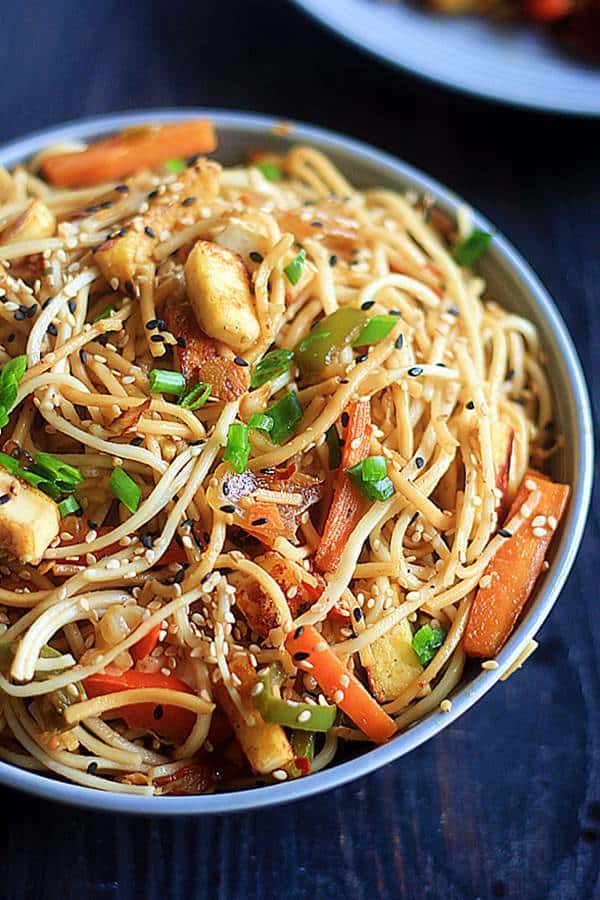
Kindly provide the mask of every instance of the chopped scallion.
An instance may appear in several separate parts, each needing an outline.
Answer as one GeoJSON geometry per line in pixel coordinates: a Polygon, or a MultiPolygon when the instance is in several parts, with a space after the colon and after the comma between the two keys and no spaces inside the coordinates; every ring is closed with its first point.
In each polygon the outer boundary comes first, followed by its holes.
{"type": "Polygon", "coordinates": [[[26,370],[27,364],[27,355],[21,355],[7,361],[0,371],[0,428],[4,427],[9,422],[9,414],[17,398],[17,388],[26,370]]]}
{"type": "Polygon", "coordinates": [[[424,624],[414,635],[412,641],[412,646],[422,666],[426,666],[433,658],[436,654],[437,650],[441,647],[446,637],[446,633],[444,629],[440,627],[433,628],[428,624],[424,624]]]}
{"type": "Polygon", "coordinates": [[[326,432],[326,441],[328,449],[328,461],[329,469],[332,470],[339,468],[341,461],[341,446],[339,434],[336,426],[332,425],[326,432]]]}
{"type": "Polygon", "coordinates": [[[59,515],[63,518],[69,514],[77,511],[80,507],[78,502],[74,496],[70,495],[58,504],[59,515]]]}
{"type": "Polygon", "coordinates": [[[230,463],[236,472],[240,474],[247,469],[248,462],[250,451],[250,444],[248,438],[248,427],[242,423],[233,423],[229,427],[224,459],[230,463]]]}
{"type": "Polygon", "coordinates": [[[153,393],[159,392],[173,394],[180,396],[185,393],[186,385],[185,378],[181,372],[159,369],[152,369],[149,374],[150,388],[153,393]]]}
{"type": "Polygon", "coordinates": [[[388,499],[396,492],[391,480],[387,475],[387,465],[384,458],[375,456],[364,460],[347,470],[348,474],[355,485],[365,497],[371,500],[383,501],[388,499]],[[365,463],[366,465],[366,476],[365,473],[365,463]]]}
{"type": "Polygon", "coordinates": [[[289,368],[294,355],[292,350],[276,349],[266,354],[255,366],[250,382],[250,388],[257,388],[271,380],[286,372],[289,368]]]}
{"type": "Polygon", "coordinates": [[[254,413],[250,418],[248,422],[248,427],[252,429],[263,431],[268,433],[272,431],[274,423],[273,418],[268,415],[260,413],[254,413]]]}
{"type": "Polygon", "coordinates": [[[109,480],[109,487],[114,495],[130,512],[135,513],[139,506],[141,498],[141,489],[122,467],[114,467],[109,480]]]}
{"type": "Polygon", "coordinates": [[[184,395],[180,401],[180,405],[184,408],[194,411],[202,407],[206,402],[210,396],[212,389],[212,385],[205,382],[198,382],[189,392],[184,395]]]}
{"type": "Polygon", "coordinates": [[[381,456],[372,456],[365,459],[362,464],[362,477],[365,482],[376,482],[383,478],[387,475],[387,463],[385,457],[381,456]]]}
{"type": "Polygon", "coordinates": [[[109,304],[101,310],[92,320],[93,323],[97,323],[97,322],[106,318],[110,317],[115,310],[114,304],[109,304]]]}
{"type": "Polygon", "coordinates": [[[492,234],[476,229],[463,241],[454,248],[452,255],[454,259],[460,266],[471,267],[483,253],[490,243],[492,239],[492,234]]]}
{"type": "Polygon", "coordinates": [[[266,179],[272,182],[278,181],[282,179],[283,173],[280,167],[276,163],[266,161],[261,163],[257,163],[255,167],[259,170],[266,179]]]}
{"type": "Polygon", "coordinates": [[[301,278],[306,256],[305,250],[301,249],[291,262],[286,265],[283,270],[289,281],[292,285],[296,285],[301,278]]]}
{"type": "Polygon", "coordinates": [[[270,433],[271,440],[276,444],[283,444],[294,431],[302,419],[303,415],[303,411],[296,392],[290,391],[272,406],[266,410],[266,414],[270,416],[273,420],[273,426],[270,433]]]}
{"type": "Polygon", "coordinates": [[[186,169],[186,163],[184,159],[178,158],[174,158],[166,161],[164,164],[166,170],[171,173],[178,173],[186,169]]]}

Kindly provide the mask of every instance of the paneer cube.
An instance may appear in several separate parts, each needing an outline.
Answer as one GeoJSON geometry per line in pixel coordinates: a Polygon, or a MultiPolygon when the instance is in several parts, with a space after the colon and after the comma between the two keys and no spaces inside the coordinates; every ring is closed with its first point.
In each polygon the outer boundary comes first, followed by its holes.
{"type": "Polygon", "coordinates": [[[23,212],[2,232],[1,239],[3,243],[47,238],[53,235],[56,227],[56,219],[52,212],[41,200],[36,198],[31,201],[23,212]]]}
{"type": "Polygon", "coordinates": [[[51,542],[58,536],[60,519],[57,505],[44,493],[22,481],[5,470],[0,468],[0,547],[24,563],[35,563],[39,561],[51,542]]]}
{"type": "Polygon", "coordinates": [[[412,631],[409,623],[405,618],[372,644],[371,647],[374,663],[367,667],[367,676],[372,693],[379,702],[389,702],[396,698],[405,687],[416,677],[420,674],[422,668],[412,646],[412,631]]]}
{"type": "Polygon", "coordinates": [[[248,273],[239,255],[213,242],[198,240],[188,258],[185,267],[185,277],[189,299],[200,327],[208,335],[226,344],[236,351],[244,351],[258,339],[260,330],[254,307],[248,273]]]}

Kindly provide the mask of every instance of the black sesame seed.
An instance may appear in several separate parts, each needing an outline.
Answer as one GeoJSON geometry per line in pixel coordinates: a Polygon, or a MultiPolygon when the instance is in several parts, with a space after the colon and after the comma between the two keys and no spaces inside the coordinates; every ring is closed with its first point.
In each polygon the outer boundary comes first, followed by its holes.
{"type": "Polygon", "coordinates": [[[147,198],[148,200],[152,200],[158,196],[158,189],[155,189],[148,193],[147,198]]]}
{"type": "Polygon", "coordinates": [[[299,626],[294,632],[293,636],[295,640],[299,639],[303,633],[304,631],[304,626],[299,626]]]}
{"type": "Polygon", "coordinates": [[[373,300],[366,300],[368,301],[364,301],[361,305],[361,309],[365,310],[369,310],[370,309],[375,305],[375,301],[373,300]]]}
{"type": "Polygon", "coordinates": [[[235,355],[234,359],[234,363],[239,366],[242,367],[247,367],[249,364],[247,360],[241,357],[235,355]]]}
{"type": "Polygon", "coordinates": [[[11,498],[11,494],[5,493],[7,494],[0,495],[0,505],[3,505],[9,502],[11,498]]]}
{"type": "Polygon", "coordinates": [[[456,317],[460,316],[459,310],[458,310],[456,306],[452,306],[448,309],[448,313],[456,317]]]}
{"type": "Polygon", "coordinates": [[[196,164],[200,158],[200,154],[196,154],[186,158],[186,162],[189,168],[190,167],[196,164]]]}
{"type": "Polygon", "coordinates": [[[473,400],[471,400],[466,403],[466,408],[470,410],[473,410],[475,405],[473,400]]]}
{"type": "Polygon", "coordinates": [[[311,223],[311,227],[317,228],[321,228],[323,227],[323,223],[317,220],[312,222],[311,223]]]}
{"type": "Polygon", "coordinates": [[[57,327],[52,323],[47,327],[47,332],[52,336],[57,336],[57,327]]]}
{"type": "Polygon", "coordinates": [[[249,254],[249,258],[253,261],[259,264],[263,262],[263,256],[257,251],[251,251],[249,254]]]}
{"type": "Polygon", "coordinates": [[[179,584],[184,580],[185,576],[185,569],[181,568],[175,575],[173,579],[173,583],[175,584],[179,584]]]}
{"type": "Polygon", "coordinates": [[[506,381],[510,381],[514,378],[515,372],[514,368],[509,368],[506,373],[505,378],[506,381]]]}
{"type": "Polygon", "coordinates": [[[187,207],[191,206],[192,205],[197,202],[197,198],[193,196],[189,196],[182,201],[182,206],[187,207]]]}
{"type": "Polygon", "coordinates": [[[121,193],[125,193],[129,192],[129,188],[127,185],[123,184],[118,184],[120,185],[115,186],[114,190],[121,193]]]}
{"type": "Polygon", "coordinates": [[[163,343],[165,342],[165,338],[164,336],[159,334],[155,334],[150,337],[150,341],[157,343],[163,343]]]}
{"type": "Polygon", "coordinates": [[[135,447],[140,446],[143,442],[144,438],[140,436],[136,436],[131,440],[130,444],[135,447]]]}
{"type": "Polygon", "coordinates": [[[23,304],[19,304],[19,310],[25,314],[27,311],[29,307],[27,305],[23,304]]]}
{"type": "Polygon", "coordinates": [[[329,264],[331,267],[335,267],[337,265],[338,259],[337,255],[334,254],[330,256],[329,260],[329,264]]]}
{"type": "Polygon", "coordinates": [[[424,465],[425,464],[425,460],[421,456],[417,456],[415,459],[415,463],[418,469],[421,469],[424,465]]]}
{"type": "Polygon", "coordinates": [[[92,214],[97,212],[101,209],[99,205],[92,205],[84,209],[84,212],[92,214]]]}
{"type": "Polygon", "coordinates": [[[512,532],[504,528],[500,528],[497,533],[501,536],[505,538],[511,538],[512,536],[512,532]]]}
{"type": "Polygon", "coordinates": [[[96,774],[96,773],[98,769],[98,764],[94,761],[92,761],[87,767],[86,772],[87,770],[87,773],[92,775],[96,774]]]}
{"type": "Polygon", "coordinates": [[[340,379],[339,383],[343,385],[344,384],[348,384],[349,382],[349,380],[347,379],[340,379]]]}
{"type": "Polygon", "coordinates": [[[25,314],[20,310],[18,310],[14,315],[14,319],[18,321],[20,321],[24,319],[25,318],[25,314]]]}
{"type": "Polygon", "coordinates": [[[357,622],[361,621],[363,617],[363,613],[361,608],[359,607],[355,607],[352,612],[354,620],[357,622]]]}
{"type": "Polygon", "coordinates": [[[109,208],[113,205],[113,201],[109,199],[103,201],[99,204],[99,208],[101,209],[105,209],[109,208]]]}
{"type": "Polygon", "coordinates": [[[423,370],[422,367],[417,366],[413,366],[415,367],[411,367],[408,371],[408,374],[413,377],[416,377],[422,374],[423,370]]]}
{"type": "Polygon", "coordinates": [[[162,718],[164,714],[164,710],[162,706],[161,705],[157,705],[153,711],[153,715],[154,719],[158,720],[162,719],[162,718]]]}
{"type": "Polygon", "coordinates": [[[79,351],[80,358],[83,364],[86,364],[87,360],[87,352],[83,349],[79,351]]]}
{"type": "Polygon", "coordinates": [[[342,412],[341,421],[343,428],[347,427],[349,420],[349,413],[346,411],[342,412]]]}
{"type": "Polygon", "coordinates": [[[132,295],[134,292],[134,286],[131,280],[126,280],[124,284],[125,289],[128,294],[132,295]]]}
{"type": "Polygon", "coordinates": [[[265,524],[269,521],[267,517],[260,517],[260,518],[253,520],[251,523],[252,526],[260,526],[265,524]]]}
{"type": "Polygon", "coordinates": [[[402,349],[404,343],[404,339],[403,334],[400,334],[397,339],[396,338],[395,345],[396,349],[402,349]]]}
{"type": "Polygon", "coordinates": [[[296,653],[293,656],[293,660],[297,662],[300,662],[308,659],[310,655],[308,652],[301,651],[296,653]]]}
{"type": "Polygon", "coordinates": [[[222,490],[224,495],[228,497],[230,490],[228,482],[224,482],[222,486],[222,490]]]}
{"type": "Polygon", "coordinates": [[[68,308],[71,313],[74,314],[76,310],[77,305],[75,300],[72,299],[68,301],[68,308]]]}
{"type": "Polygon", "coordinates": [[[261,468],[260,470],[261,474],[268,475],[274,475],[275,473],[275,468],[269,467],[265,467],[267,468],[261,468]]]}
{"type": "Polygon", "coordinates": [[[388,311],[388,315],[399,317],[401,314],[402,313],[398,310],[394,309],[388,311]]]}
{"type": "Polygon", "coordinates": [[[366,353],[361,354],[357,357],[356,358],[356,363],[361,363],[368,359],[368,352],[364,352],[366,353]]]}
{"type": "Polygon", "coordinates": [[[25,316],[28,318],[32,318],[35,314],[37,310],[37,304],[33,304],[26,309],[25,316]]]}
{"type": "Polygon", "coordinates": [[[93,520],[89,519],[88,518],[87,523],[87,524],[90,530],[96,530],[98,526],[98,523],[93,520]]]}
{"type": "Polygon", "coordinates": [[[447,367],[445,363],[441,362],[437,362],[439,363],[436,363],[436,366],[445,368],[447,367]]]}
{"type": "Polygon", "coordinates": [[[83,515],[83,509],[80,507],[78,507],[74,512],[75,516],[79,518],[81,518],[83,515]]]}
{"type": "Polygon", "coordinates": [[[202,445],[207,442],[206,441],[205,439],[194,439],[196,440],[189,441],[189,445],[192,446],[197,446],[202,445]]]}
{"type": "Polygon", "coordinates": [[[235,506],[231,504],[225,504],[220,507],[221,511],[227,514],[230,514],[235,512],[235,506]]]}
{"type": "Polygon", "coordinates": [[[140,536],[140,541],[146,549],[152,549],[153,545],[153,539],[151,535],[147,533],[141,533],[140,536]]]}
{"type": "Polygon", "coordinates": [[[155,317],[154,319],[148,320],[145,324],[145,328],[148,330],[152,330],[158,327],[157,319],[155,317]]]}
{"type": "Polygon", "coordinates": [[[41,306],[42,310],[46,309],[48,305],[49,305],[53,298],[52,297],[48,297],[42,304],[41,306]]]}
{"type": "Polygon", "coordinates": [[[8,343],[12,343],[14,340],[16,336],[16,334],[14,333],[12,333],[7,336],[7,341],[8,343]]]}
{"type": "Polygon", "coordinates": [[[187,345],[185,339],[181,336],[176,337],[177,346],[182,349],[185,349],[187,345]]]}
{"type": "Polygon", "coordinates": [[[144,229],[146,235],[150,237],[151,238],[155,238],[156,236],[154,231],[153,230],[150,226],[146,226],[144,229]]]}
{"type": "Polygon", "coordinates": [[[116,236],[121,237],[122,237],[126,235],[128,230],[127,227],[123,227],[116,233],[116,236]]]}

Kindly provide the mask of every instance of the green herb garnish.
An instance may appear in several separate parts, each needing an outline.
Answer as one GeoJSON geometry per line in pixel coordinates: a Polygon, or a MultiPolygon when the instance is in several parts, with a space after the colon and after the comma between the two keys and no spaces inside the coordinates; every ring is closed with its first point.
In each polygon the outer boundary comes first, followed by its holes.
{"type": "Polygon", "coordinates": [[[272,431],[274,423],[273,419],[271,416],[261,413],[254,413],[250,418],[248,422],[248,428],[266,432],[269,433],[272,431]]]}
{"type": "Polygon", "coordinates": [[[454,248],[452,255],[454,260],[460,265],[466,267],[471,267],[483,253],[490,243],[492,239],[492,234],[476,229],[463,241],[454,248]]]}
{"type": "Polygon", "coordinates": [[[250,450],[250,445],[248,437],[248,427],[242,423],[233,423],[229,427],[224,459],[229,462],[239,475],[247,469],[250,450]]]}
{"type": "Polygon", "coordinates": [[[256,164],[256,167],[268,181],[275,182],[281,180],[283,177],[283,173],[281,169],[277,164],[270,162],[264,162],[256,164]]]}
{"type": "Polygon", "coordinates": [[[141,498],[141,489],[122,467],[114,467],[109,480],[109,487],[114,495],[130,512],[135,513],[139,506],[141,498]]]}
{"type": "Polygon", "coordinates": [[[101,310],[92,320],[93,323],[97,323],[97,322],[106,318],[110,317],[116,308],[114,304],[109,304],[101,310]]]}
{"type": "Polygon", "coordinates": [[[195,386],[181,398],[180,405],[184,408],[194,411],[202,407],[206,402],[210,396],[212,389],[212,385],[205,382],[198,382],[195,386]]]}
{"type": "Polygon", "coordinates": [[[272,406],[266,410],[266,414],[273,419],[273,426],[270,433],[271,440],[276,444],[283,444],[294,431],[302,419],[303,415],[303,411],[296,392],[290,391],[272,406]]]}
{"type": "Polygon", "coordinates": [[[387,336],[397,322],[397,317],[385,315],[375,315],[369,319],[367,323],[353,342],[353,346],[360,346],[373,344],[381,340],[387,336]]]}
{"type": "Polygon", "coordinates": [[[27,355],[20,355],[8,361],[0,370],[0,428],[4,427],[9,422],[9,414],[16,400],[18,384],[22,379],[27,367],[27,355]]]}
{"type": "Polygon", "coordinates": [[[387,464],[384,457],[376,456],[366,459],[346,470],[352,481],[365,497],[371,500],[383,501],[388,499],[396,492],[391,480],[387,475],[387,464]]]}
{"type": "Polygon", "coordinates": [[[332,425],[326,432],[326,441],[328,449],[328,461],[329,469],[332,470],[339,468],[342,454],[339,434],[336,426],[332,425]]]}
{"type": "Polygon", "coordinates": [[[301,249],[294,259],[284,267],[283,271],[292,285],[296,285],[301,278],[306,257],[305,249],[301,249]]]}
{"type": "Polygon", "coordinates": [[[178,173],[186,169],[187,167],[185,160],[180,158],[174,158],[166,161],[164,164],[166,170],[171,173],[178,173]]]}
{"type": "Polygon", "coordinates": [[[270,381],[289,370],[294,354],[292,350],[276,349],[266,354],[255,366],[250,382],[250,388],[257,388],[270,381]]]}
{"type": "Polygon", "coordinates": [[[155,393],[158,392],[180,395],[184,394],[186,389],[186,383],[185,378],[182,373],[170,370],[156,369],[152,369],[149,374],[150,390],[155,393]]]}
{"type": "Polygon", "coordinates": [[[77,511],[80,507],[80,506],[74,495],[70,495],[58,504],[59,515],[63,518],[69,514],[77,511]]]}
{"type": "Polygon", "coordinates": [[[412,646],[422,666],[426,666],[433,658],[445,640],[446,634],[445,630],[440,627],[433,628],[428,624],[424,624],[414,635],[412,641],[412,646]]]}

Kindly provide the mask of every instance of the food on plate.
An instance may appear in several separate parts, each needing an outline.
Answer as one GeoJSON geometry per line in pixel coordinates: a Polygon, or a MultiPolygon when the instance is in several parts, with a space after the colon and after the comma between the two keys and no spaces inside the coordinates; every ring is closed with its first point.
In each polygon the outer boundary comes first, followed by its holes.
{"type": "Polygon", "coordinates": [[[541,573],[570,491],[542,473],[548,458],[561,447],[553,432],[551,394],[535,327],[488,296],[477,266],[493,237],[474,227],[465,209],[454,222],[428,198],[384,189],[358,190],[322,153],[303,145],[278,154],[251,147],[245,164],[226,169],[207,157],[217,142],[209,121],[138,127],[90,145],[53,145],[0,179],[0,759],[101,790],[147,795],[206,793],[302,778],[333,763],[342,742],[382,743],[426,715],[444,713],[466,667],[490,666],[513,630],[541,573]]]}

